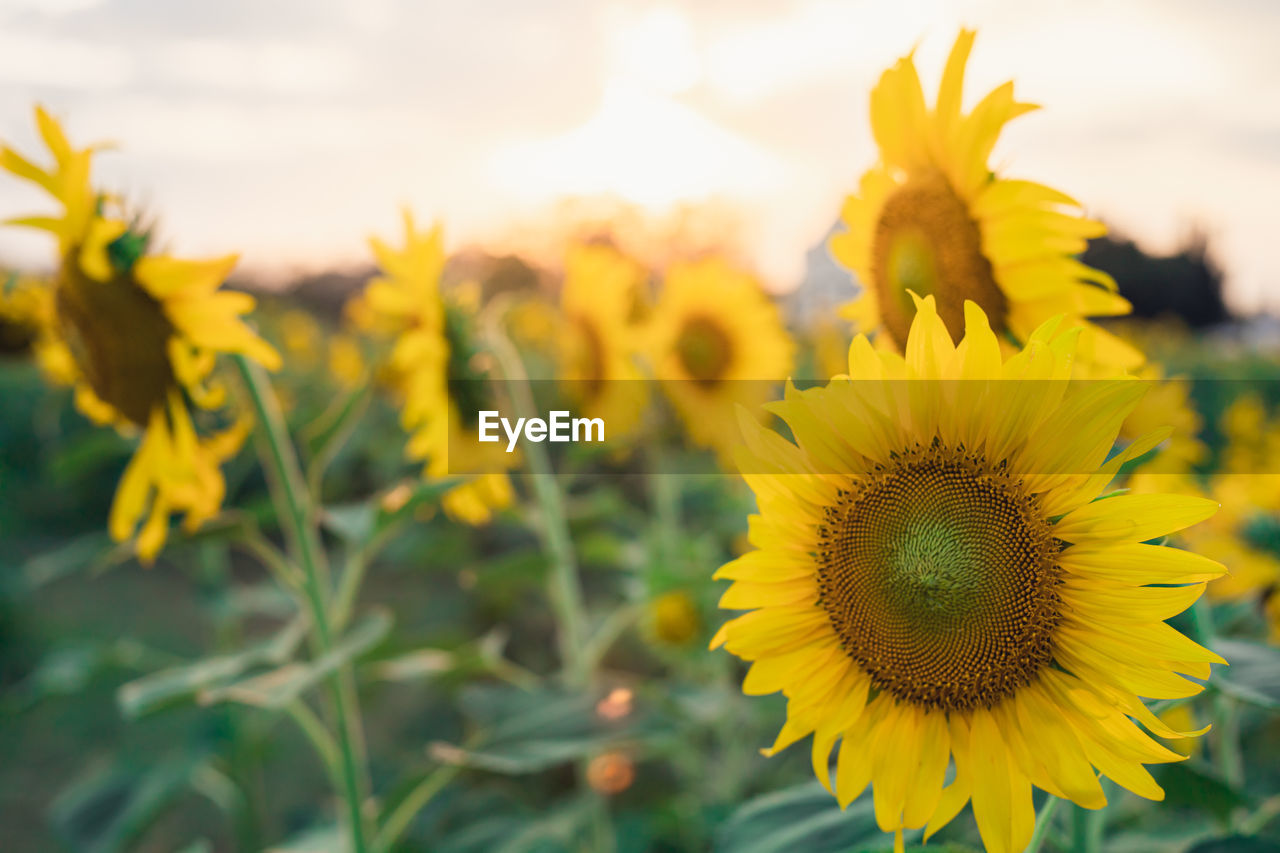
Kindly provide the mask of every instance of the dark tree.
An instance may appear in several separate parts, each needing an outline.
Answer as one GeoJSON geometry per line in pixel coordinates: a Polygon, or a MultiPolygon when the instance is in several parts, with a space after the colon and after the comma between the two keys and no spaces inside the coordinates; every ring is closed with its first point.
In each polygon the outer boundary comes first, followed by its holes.
{"type": "Polygon", "coordinates": [[[1133,316],[1146,318],[1175,316],[1194,329],[1222,323],[1232,318],[1223,298],[1223,273],[1210,255],[1207,238],[1201,233],[1194,233],[1177,253],[1162,256],[1147,254],[1134,242],[1119,236],[1099,238],[1091,241],[1081,260],[1112,275],[1118,283],[1120,293],[1133,303],[1133,316]]]}

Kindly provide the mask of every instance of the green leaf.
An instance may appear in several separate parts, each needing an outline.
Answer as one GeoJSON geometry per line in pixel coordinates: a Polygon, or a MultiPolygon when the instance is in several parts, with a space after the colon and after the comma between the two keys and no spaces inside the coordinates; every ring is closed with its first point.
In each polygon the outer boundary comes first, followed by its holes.
{"type": "Polygon", "coordinates": [[[302,443],[310,460],[325,463],[335,457],[354,430],[365,411],[372,396],[373,386],[371,381],[341,398],[302,431],[302,443]]]}
{"type": "Polygon", "coordinates": [[[1220,639],[1215,642],[1215,649],[1228,660],[1230,666],[1215,672],[1211,685],[1219,687],[1223,692],[1243,701],[1271,710],[1280,710],[1280,647],[1238,639],[1220,639]]]}
{"type": "Polygon", "coordinates": [[[267,853],[348,853],[350,845],[344,828],[330,825],[310,828],[287,839],[281,843],[267,848],[267,853]]]}
{"type": "Polygon", "coordinates": [[[345,664],[355,660],[380,643],[391,630],[393,619],[388,611],[378,610],[365,615],[325,656],[313,661],[290,663],[267,672],[202,690],[198,694],[199,701],[204,704],[228,701],[274,710],[281,709],[345,664]]]}
{"type": "Polygon", "coordinates": [[[215,849],[213,843],[207,838],[200,838],[188,844],[177,852],[180,853],[212,853],[215,849]]]}
{"type": "Polygon", "coordinates": [[[328,507],[324,508],[321,519],[325,527],[345,542],[359,545],[368,541],[374,531],[379,511],[372,501],[367,501],[328,507]]]}
{"type": "Polygon", "coordinates": [[[0,709],[20,711],[31,707],[50,697],[74,695],[86,689],[97,679],[110,672],[121,669],[133,672],[153,667],[170,658],[133,640],[123,638],[110,643],[88,642],[52,650],[46,654],[26,677],[12,687],[0,702],[0,709]]]}
{"type": "Polygon", "coordinates": [[[417,508],[425,504],[437,502],[443,494],[453,488],[461,481],[457,478],[447,478],[428,482],[422,481],[416,482],[404,502],[392,510],[384,509],[379,499],[375,497],[362,501],[325,507],[321,515],[321,522],[328,530],[350,545],[363,546],[395,524],[410,517],[417,508]]]}
{"type": "Polygon", "coordinates": [[[36,589],[80,572],[94,573],[107,566],[123,560],[124,556],[104,531],[95,531],[75,538],[59,547],[28,560],[23,567],[22,574],[29,589],[36,589]]]}
{"type": "Polygon", "coordinates": [[[1233,835],[1202,841],[1187,849],[1184,853],[1280,853],[1280,842],[1263,838],[1238,835],[1233,835]]]}
{"type": "Polygon", "coordinates": [[[468,749],[449,748],[452,759],[464,765],[509,775],[533,773],[596,754],[616,743],[654,737],[667,730],[666,725],[645,709],[633,708],[618,719],[608,719],[598,714],[596,708],[603,694],[566,694],[550,688],[523,688],[489,685],[473,685],[463,691],[460,702],[464,714],[480,724],[476,747],[468,749]]]}
{"type": "MultiPolygon", "coordinates": [[[[870,797],[862,797],[842,812],[834,797],[815,781],[757,797],[741,806],[717,832],[715,849],[724,853],[785,853],[801,849],[809,853],[847,853],[854,850],[877,849],[885,845],[886,838],[876,824],[870,797]]],[[[887,846],[892,848],[892,838],[887,846]]]]}
{"type": "Polygon", "coordinates": [[[1223,821],[1228,820],[1234,810],[1249,803],[1248,798],[1219,777],[1209,766],[1193,761],[1186,761],[1153,768],[1156,780],[1166,792],[1165,801],[1166,805],[1198,810],[1210,814],[1223,821]]]}
{"type": "Polygon", "coordinates": [[[437,503],[443,495],[461,483],[463,478],[455,477],[446,477],[429,481],[419,480],[413,483],[408,499],[391,511],[380,508],[374,532],[381,532],[394,524],[411,517],[418,508],[424,505],[437,503]]]}
{"type": "Polygon", "coordinates": [[[50,819],[55,833],[73,849],[87,853],[113,853],[127,849],[162,815],[178,796],[188,791],[192,774],[204,759],[192,755],[169,759],[148,768],[135,768],[118,761],[115,765],[88,772],[59,794],[50,807],[50,819]]]}
{"type": "Polygon", "coordinates": [[[122,685],[117,692],[117,702],[125,717],[135,719],[185,698],[237,678],[251,669],[262,666],[281,666],[292,657],[306,634],[307,622],[299,617],[289,623],[270,639],[237,653],[206,658],[156,672],[122,685]]]}
{"type": "Polygon", "coordinates": [[[130,443],[113,430],[94,430],[86,433],[80,433],[64,441],[58,448],[49,465],[49,473],[56,482],[67,484],[82,484],[88,475],[117,465],[131,454],[130,443]]]}
{"type": "Polygon", "coordinates": [[[378,661],[374,669],[375,676],[384,680],[398,682],[432,678],[455,669],[458,664],[458,657],[454,652],[433,648],[422,648],[378,661]]]}

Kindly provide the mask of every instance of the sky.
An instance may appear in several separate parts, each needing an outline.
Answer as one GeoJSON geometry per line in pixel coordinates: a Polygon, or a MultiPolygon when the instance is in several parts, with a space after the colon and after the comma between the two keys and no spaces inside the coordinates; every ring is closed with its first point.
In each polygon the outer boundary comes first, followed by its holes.
{"type": "MultiPolygon", "coordinates": [[[[401,207],[444,223],[450,246],[521,247],[554,231],[564,197],[617,197],[652,221],[683,223],[703,209],[726,243],[780,292],[800,282],[806,249],[820,241],[875,153],[867,117],[868,91],[884,68],[914,47],[927,94],[933,95],[946,52],[961,25],[979,29],[966,84],[967,106],[1005,79],[1041,109],[1010,124],[993,159],[1003,174],[1054,184],[1150,251],[1172,250],[1194,229],[1205,230],[1228,277],[1228,298],[1238,309],[1280,311],[1280,253],[1273,248],[1280,174],[1280,53],[1274,49],[1280,5],[1269,0],[1136,0],[1100,2],[778,0],[674,2],[555,0],[291,0],[176,3],[171,0],[0,0],[0,138],[27,151],[37,146],[29,104],[40,101],[62,119],[76,142],[113,142],[96,163],[98,180],[159,220],[163,246],[184,254],[242,253],[241,271],[272,277],[368,262],[367,236],[398,234],[401,207]]],[[[48,264],[50,248],[42,236],[0,232],[0,257],[22,265],[48,264]]],[[[0,216],[26,214],[44,205],[39,193],[7,179],[0,183],[0,216]]]]}

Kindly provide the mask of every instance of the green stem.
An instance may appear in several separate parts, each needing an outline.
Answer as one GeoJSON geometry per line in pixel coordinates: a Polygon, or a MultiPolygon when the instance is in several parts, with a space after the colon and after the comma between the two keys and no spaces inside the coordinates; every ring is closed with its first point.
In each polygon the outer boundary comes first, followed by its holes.
{"type": "Polygon", "coordinates": [[[1055,813],[1061,802],[1059,798],[1052,795],[1047,795],[1047,799],[1043,803],[1037,816],[1032,837],[1024,853],[1038,853],[1047,837],[1055,813]]]}
{"type": "Polygon", "coordinates": [[[1249,836],[1259,834],[1275,818],[1280,814],[1280,795],[1274,795],[1261,803],[1255,811],[1239,824],[1239,831],[1243,834],[1249,836]]]}
{"type": "MultiPolygon", "coordinates": [[[[333,644],[329,626],[327,603],[327,567],[308,498],[308,492],[277,401],[262,368],[238,355],[233,357],[252,401],[268,451],[269,475],[275,486],[274,495],[280,505],[280,517],[288,539],[303,573],[303,592],[311,613],[311,624],[318,656],[329,654],[333,644]]],[[[348,707],[351,697],[344,687],[341,672],[336,670],[327,679],[331,689],[342,769],[343,795],[346,802],[353,853],[363,853],[367,850],[361,805],[360,778],[349,720],[353,719],[352,708],[348,707]]]]}
{"type": "Polygon", "coordinates": [[[1101,849],[1104,824],[1103,818],[1104,810],[1090,810],[1077,806],[1073,809],[1072,818],[1072,853],[1098,853],[1101,849]]]}
{"type": "Polygon", "coordinates": [[[301,595],[303,591],[303,580],[300,573],[276,547],[260,531],[253,530],[242,533],[231,542],[239,546],[259,561],[277,580],[293,593],[301,595]]]}
{"type": "Polygon", "coordinates": [[[321,486],[325,472],[341,451],[347,440],[355,431],[362,415],[368,407],[372,396],[372,383],[367,383],[358,390],[337,401],[336,406],[323,414],[309,429],[317,433],[329,433],[308,466],[306,477],[310,495],[315,502],[321,499],[321,486]]]}
{"type": "MultiPolygon", "coordinates": [[[[1212,730],[1213,754],[1224,782],[1239,790],[1244,785],[1244,763],[1241,751],[1237,707],[1232,697],[1220,691],[1213,691],[1212,702],[1214,726],[1212,730]]],[[[1191,608],[1192,629],[1196,640],[1206,648],[1215,649],[1217,638],[1211,604],[1202,596],[1191,608]]]]}
{"type": "Polygon", "coordinates": [[[678,556],[681,519],[681,481],[678,474],[667,470],[668,457],[660,448],[656,448],[651,452],[649,480],[656,529],[657,563],[663,563],[669,571],[678,556]]]}
{"type": "Polygon", "coordinates": [[[458,773],[461,769],[459,765],[448,764],[438,768],[423,779],[400,801],[378,830],[373,843],[374,853],[383,853],[389,851],[407,828],[413,819],[458,773]]]}
{"type": "MultiPolygon", "coordinates": [[[[247,850],[261,849],[264,835],[263,799],[255,789],[260,769],[260,756],[252,742],[252,720],[246,715],[228,708],[227,721],[230,732],[230,747],[227,754],[226,777],[237,795],[227,800],[234,823],[239,849],[247,850]]],[[[204,541],[197,549],[198,564],[201,570],[201,582],[216,590],[232,589],[230,570],[230,543],[225,541],[204,541]]],[[[243,647],[242,616],[235,607],[223,606],[216,609],[214,649],[220,654],[243,647]]]]}
{"type": "Polygon", "coordinates": [[[589,671],[594,671],[614,644],[628,628],[632,627],[642,615],[641,609],[633,605],[623,605],[606,616],[595,632],[587,641],[583,652],[584,662],[589,671]]]}
{"type": "Polygon", "coordinates": [[[297,724],[320,758],[335,789],[341,789],[343,781],[340,751],[334,739],[321,721],[309,707],[299,699],[285,705],[284,710],[297,724]]]}
{"type": "Polygon", "coordinates": [[[341,630],[349,620],[365,576],[370,558],[367,547],[358,547],[352,549],[347,555],[339,578],[338,585],[331,608],[331,620],[336,630],[341,630]]]}
{"type": "Polygon", "coordinates": [[[1218,691],[1213,698],[1213,704],[1216,723],[1214,730],[1216,737],[1214,744],[1216,748],[1219,768],[1224,780],[1232,787],[1238,790],[1244,789],[1244,763],[1240,745],[1240,732],[1238,706],[1231,697],[1218,691]]]}
{"type": "MultiPolygon", "coordinates": [[[[543,444],[530,442],[522,447],[540,512],[540,523],[535,527],[551,565],[548,580],[548,594],[557,617],[559,650],[566,682],[575,686],[587,685],[590,676],[584,655],[585,619],[584,598],[564,506],[564,500],[543,444]]],[[[495,321],[490,323],[487,337],[508,384],[517,416],[529,418],[537,416],[527,374],[518,352],[495,321]]]]}

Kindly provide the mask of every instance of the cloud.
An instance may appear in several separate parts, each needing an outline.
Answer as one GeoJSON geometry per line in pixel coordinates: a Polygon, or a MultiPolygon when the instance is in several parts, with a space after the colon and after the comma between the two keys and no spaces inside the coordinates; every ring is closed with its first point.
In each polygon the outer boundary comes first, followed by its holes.
{"type": "MultiPolygon", "coordinates": [[[[39,98],[67,118],[76,140],[113,139],[122,150],[102,159],[100,176],[154,203],[180,244],[210,251],[247,248],[251,263],[302,259],[313,265],[362,251],[365,233],[394,223],[398,204],[411,201],[424,217],[446,217],[454,234],[479,234],[529,210],[530,198],[609,188],[652,201],[735,193],[763,264],[782,275],[835,217],[841,198],[875,157],[867,121],[867,92],[885,66],[914,47],[930,95],[958,26],[979,27],[966,87],[970,98],[1013,77],[1020,95],[1046,108],[1011,124],[995,155],[1014,174],[1060,185],[1143,240],[1168,245],[1193,218],[1218,233],[1232,286],[1250,304],[1280,304],[1280,259],[1271,250],[1264,188],[1280,166],[1280,101],[1270,92],[1280,66],[1271,35],[1280,24],[1280,5],[1263,0],[1083,2],[1060,8],[1007,0],[905,0],[901,3],[787,0],[682,4],[669,0],[479,0],[466,4],[402,0],[228,0],[208,5],[156,0],[0,0],[0,132],[24,147],[35,141],[24,102],[39,98]],[[619,82],[633,87],[619,102],[619,82]]],[[[0,216],[25,212],[33,201],[8,183],[0,194],[0,216]]]]}
{"type": "Polygon", "coordinates": [[[0,30],[0,87],[35,86],[97,92],[123,88],[135,80],[137,66],[134,58],[127,50],[75,37],[48,35],[26,29],[6,27],[0,30]]]}
{"type": "Polygon", "coordinates": [[[330,39],[310,41],[260,40],[234,40],[223,38],[192,38],[182,37],[159,46],[153,54],[151,70],[170,87],[203,90],[228,90],[259,97],[263,95],[323,95],[330,98],[358,93],[360,80],[360,59],[349,47],[330,39]]]}

